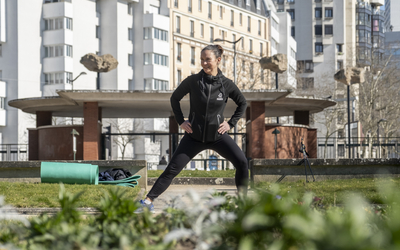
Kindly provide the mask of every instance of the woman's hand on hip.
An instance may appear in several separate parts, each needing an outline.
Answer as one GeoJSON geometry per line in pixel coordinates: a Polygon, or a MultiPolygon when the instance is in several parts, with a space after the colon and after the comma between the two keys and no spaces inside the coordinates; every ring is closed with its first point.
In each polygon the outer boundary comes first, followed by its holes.
{"type": "Polygon", "coordinates": [[[193,133],[191,125],[191,123],[187,120],[181,124],[180,127],[185,131],[188,133],[193,133]]]}
{"type": "Polygon", "coordinates": [[[223,134],[228,131],[230,130],[230,126],[225,120],[224,122],[220,124],[218,131],[218,133],[223,134]]]}

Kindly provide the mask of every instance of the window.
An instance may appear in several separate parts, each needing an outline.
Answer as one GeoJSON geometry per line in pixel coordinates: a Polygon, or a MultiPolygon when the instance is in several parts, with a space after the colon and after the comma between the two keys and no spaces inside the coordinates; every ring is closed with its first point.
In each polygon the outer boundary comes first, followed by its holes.
{"type": "Polygon", "coordinates": [[[72,30],[72,19],[70,18],[57,18],[53,19],[46,19],[45,22],[45,30],[54,30],[63,29],[65,29],[63,28],[72,30]],[[64,25],[64,21],[65,23],[65,28],[64,25]]]}
{"type": "Polygon", "coordinates": [[[241,47],[244,51],[244,39],[242,39],[241,42],[241,47]]]}
{"type": "Polygon", "coordinates": [[[325,8],[325,17],[328,18],[333,18],[333,8],[325,8]]]}
{"type": "Polygon", "coordinates": [[[250,79],[254,79],[254,63],[250,63],[250,69],[249,67],[250,73],[250,79]]]}
{"type": "Polygon", "coordinates": [[[191,65],[194,66],[195,64],[195,47],[191,47],[191,65]]]}
{"type": "Polygon", "coordinates": [[[239,16],[239,25],[242,26],[242,13],[240,13],[239,16]]]}
{"type": "Polygon", "coordinates": [[[210,27],[210,42],[214,42],[214,28],[212,27],[210,27]]]}
{"type": "Polygon", "coordinates": [[[223,6],[219,6],[219,13],[220,19],[223,19],[223,6]]]}
{"type": "Polygon", "coordinates": [[[340,52],[338,53],[343,52],[343,45],[341,44],[336,44],[337,53],[338,52],[340,52]]]}
{"type": "Polygon", "coordinates": [[[278,50],[278,44],[276,40],[274,39],[272,39],[271,42],[271,47],[277,50],[278,50]]]}
{"type": "Polygon", "coordinates": [[[160,8],[156,6],[150,5],[149,12],[149,13],[156,14],[160,14],[160,8]]]}
{"type": "Polygon", "coordinates": [[[294,37],[295,37],[295,26],[292,26],[291,29],[291,36],[294,37]]]}
{"type": "Polygon", "coordinates": [[[305,90],[314,88],[314,78],[310,77],[302,77],[297,83],[297,89],[300,89],[305,90]]]}
{"type": "Polygon", "coordinates": [[[333,25],[325,25],[325,35],[333,35],[333,25]]]}
{"type": "Polygon", "coordinates": [[[179,33],[180,33],[180,25],[181,27],[180,22],[180,16],[177,16],[176,19],[176,32],[179,33]]]}
{"type": "Polygon", "coordinates": [[[0,109],[5,109],[5,97],[1,97],[0,100],[0,109]]]}
{"type": "Polygon", "coordinates": [[[323,53],[323,44],[319,42],[318,42],[316,43],[315,44],[315,52],[318,53],[323,53]]]}
{"type": "Polygon", "coordinates": [[[212,17],[212,3],[210,2],[208,2],[208,18],[211,19],[212,17]]]}
{"type": "Polygon", "coordinates": [[[291,4],[295,2],[294,0],[287,0],[288,3],[291,4]]]}
{"type": "Polygon", "coordinates": [[[233,28],[234,24],[234,12],[235,11],[231,10],[231,25],[233,28]]]}
{"type": "Polygon", "coordinates": [[[251,39],[249,39],[249,53],[252,54],[253,52],[253,40],[251,39]]]}
{"type": "Polygon", "coordinates": [[[248,16],[248,22],[247,29],[249,33],[251,30],[251,18],[252,17],[248,16]]]}
{"type": "Polygon", "coordinates": [[[315,8],[315,18],[318,19],[322,18],[322,8],[315,8]]]}
{"type": "MultiPolygon", "coordinates": [[[[236,35],[234,34],[232,34],[232,41],[235,42],[236,40],[236,35]]],[[[235,44],[233,42],[232,44],[232,48],[235,48],[235,44]]]]}
{"type": "Polygon", "coordinates": [[[133,55],[132,54],[128,54],[128,66],[133,66],[133,55]]]}
{"type": "Polygon", "coordinates": [[[168,56],[166,56],[154,53],[153,56],[154,60],[154,64],[155,64],[163,66],[168,66],[168,56]]]}
{"type": "Polygon", "coordinates": [[[289,68],[289,74],[294,77],[296,76],[296,72],[294,68],[291,66],[289,68]]]}
{"type": "Polygon", "coordinates": [[[96,38],[99,38],[100,40],[100,34],[101,36],[100,31],[100,26],[96,26],[96,38]]]}
{"type": "Polygon", "coordinates": [[[242,65],[241,69],[242,67],[241,71],[244,72],[245,72],[245,60],[242,60],[242,65]]]}
{"type": "Polygon", "coordinates": [[[292,49],[294,48],[290,48],[291,52],[290,50],[290,56],[294,59],[296,59],[296,52],[292,49]]]}
{"type": "Polygon", "coordinates": [[[322,34],[322,25],[316,25],[314,26],[315,28],[315,35],[317,36],[321,36],[322,34]]]}
{"type": "Polygon", "coordinates": [[[179,85],[181,83],[182,79],[182,74],[180,69],[178,69],[177,72],[177,85],[179,85]]]}
{"type": "Polygon", "coordinates": [[[132,33],[132,29],[130,28],[128,28],[128,40],[133,41],[132,33]]]}
{"type": "Polygon", "coordinates": [[[293,9],[287,9],[287,11],[290,15],[292,20],[296,19],[295,18],[295,10],[293,9]]]}
{"type": "Polygon", "coordinates": [[[264,83],[264,69],[261,68],[260,70],[261,82],[262,83],[264,83]]]}
{"type": "Polygon", "coordinates": [[[263,55],[263,43],[260,43],[260,57],[264,56],[263,55]]]}
{"type": "Polygon", "coordinates": [[[227,60],[225,55],[223,55],[222,58],[222,64],[224,70],[226,67],[226,62],[227,60]]]}
{"type": "Polygon", "coordinates": [[[73,78],[73,77],[71,72],[55,72],[57,73],[53,73],[45,74],[45,83],[46,85],[53,84],[60,84],[69,83],[73,78]]]}
{"type": "Polygon", "coordinates": [[[273,18],[272,19],[272,27],[276,29],[277,30],[279,30],[279,25],[277,21],[273,18]]]}
{"type": "Polygon", "coordinates": [[[194,37],[194,21],[190,21],[190,36],[193,37],[194,37]]]}
{"type": "Polygon", "coordinates": [[[2,81],[2,70],[0,70],[0,81],[2,81]]]}
{"type": "Polygon", "coordinates": [[[147,86],[147,81],[149,81],[149,83],[152,83],[152,90],[159,90],[163,91],[168,90],[168,81],[161,80],[157,79],[146,79],[146,84],[147,86]]]}
{"type": "Polygon", "coordinates": [[[314,66],[313,61],[305,61],[305,70],[308,72],[313,72],[313,68],[314,66]]]}
{"type": "Polygon", "coordinates": [[[74,57],[72,55],[73,52],[72,51],[72,46],[70,45],[66,45],[66,56],[70,57],[74,57]]]}
{"type": "Polygon", "coordinates": [[[201,37],[204,37],[204,24],[200,24],[200,33],[201,37]]]}
{"type": "Polygon", "coordinates": [[[201,12],[202,10],[202,0],[198,0],[198,11],[201,12]]]}
{"type": "Polygon", "coordinates": [[[182,58],[181,57],[182,49],[182,45],[181,43],[177,43],[177,61],[180,62],[181,62],[182,58]]]}
{"type": "Polygon", "coordinates": [[[154,53],[145,53],[144,56],[144,64],[146,65],[155,64],[163,66],[168,66],[168,56],[166,56],[154,53]]]}
{"type": "Polygon", "coordinates": [[[192,12],[192,0],[188,0],[188,12],[192,12]]]}
{"type": "Polygon", "coordinates": [[[258,24],[258,35],[261,35],[261,22],[259,19],[258,24]]]}
{"type": "Polygon", "coordinates": [[[132,15],[132,5],[131,4],[127,4],[127,13],[130,15],[132,15]]]}
{"type": "Polygon", "coordinates": [[[0,44],[0,58],[2,55],[2,44],[0,44]]]}
{"type": "Polygon", "coordinates": [[[178,0],[174,0],[174,4],[175,8],[178,8],[179,7],[178,2],[178,0]]]}
{"type": "MultiPolygon", "coordinates": [[[[221,30],[221,35],[222,39],[225,39],[225,31],[223,30],[221,30]]],[[[224,41],[221,43],[225,43],[225,41],[224,41]]]]}
{"type": "Polygon", "coordinates": [[[154,29],[154,39],[156,39],[164,41],[168,41],[168,33],[167,31],[156,28],[152,28],[154,29]]]}
{"type": "Polygon", "coordinates": [[[338,60],[337,63],[337,70],[343,69],[343,61],[342,60],[338,60]]]}

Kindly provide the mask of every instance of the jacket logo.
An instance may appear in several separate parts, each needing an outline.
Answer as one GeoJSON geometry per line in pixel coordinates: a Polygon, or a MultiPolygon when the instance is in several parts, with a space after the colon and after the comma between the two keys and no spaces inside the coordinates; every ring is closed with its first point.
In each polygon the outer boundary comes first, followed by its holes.
{"type": "Polygon", "coordinates": [[[219,101],[223,101],[222,94],[223,93],[219,93],[218,96],[217,100],[219,101]]]}

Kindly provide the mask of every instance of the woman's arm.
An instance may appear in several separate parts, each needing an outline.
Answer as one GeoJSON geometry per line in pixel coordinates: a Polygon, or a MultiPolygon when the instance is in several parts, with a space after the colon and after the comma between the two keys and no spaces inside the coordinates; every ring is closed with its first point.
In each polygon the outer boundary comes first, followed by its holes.
{"type": "Polygon", "coordinates": [[[193,78],[194,77],[189,77],[182,81],[181,83],[177,88],[172,94],[170,100],[171,105],[175,118],[179,125],[181,125],[184,121],[184,116],[182,112],[180,104],[180,100],[188,93],[190,92],[190,83],[192,82],[193,78]]]}
{"type": "Polygon", "coordinates": [[[246,110],[247,107],[247,103],[245,98],[242,93],[236,85],[232,82],[231,81],[230,87],[229,96],[236,104],[238,106],[235,111],[228,123],[232,129],[235,125],[236,125],[238,121],[242,116],[246,110]]]}

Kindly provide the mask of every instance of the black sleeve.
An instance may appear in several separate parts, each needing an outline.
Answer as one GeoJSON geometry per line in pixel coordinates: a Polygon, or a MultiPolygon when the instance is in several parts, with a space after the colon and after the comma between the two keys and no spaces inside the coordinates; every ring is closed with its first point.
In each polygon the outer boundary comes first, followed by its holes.
{"type": "Polygon", "coordinates": [[[228,123],[232,129],[235,125],[236,125],[238,121],[242,116],[246,110],[247,106],[247,103],[245,98],[242,93],[236,85],[232,82],[230,82],[229,87],[229,98],[231,98],[236,104],[238,106],[235,111],[228,123]]]}
{"type": "Polygon", "coordinates": [[[175,118],[179,125],[181,125],[184,121],[184,116],[182,112],[180,104],[180,100],[188,93],[190,92],[190,85],[193,80],[193,77],[189,77],[182,81],[181,84],[175,90],[172,94],[170,100],[171,105],[175,118]]]}

